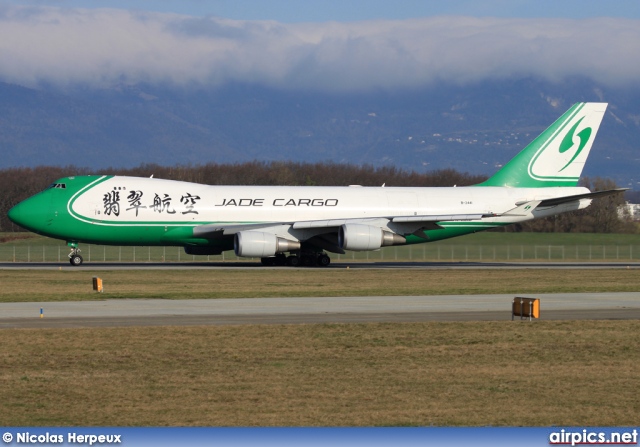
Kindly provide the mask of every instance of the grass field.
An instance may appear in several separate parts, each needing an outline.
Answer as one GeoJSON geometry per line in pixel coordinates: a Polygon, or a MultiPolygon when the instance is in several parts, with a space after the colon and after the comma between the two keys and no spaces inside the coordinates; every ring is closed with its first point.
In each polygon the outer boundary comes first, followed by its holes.
{"type": "Polygon", "coordinates": [[[200,327],[170,327],[16,330],[0,330],[0,377],[0,421],[7,426],[147,426],[480,426],[484,425],[547,426],[634,426],[640,421],[639,321],[527,322],[501,322],[373,324],[336,324],[200,327]]]}
{"type": "MultiPolygon", "coordinates": [[[[0,421],[7,426],[521,426],[633,426],[640,420],[640,320],[604,321],[576,321],[330,324],[95,328],[87,329],[0,329],[0,421]]],[[[127,270],[75,271],[69,267],[59,270],[0,270],[0,302],[129,298],[216,298],[286,296],[323,296],[636,291],[640,289],[638,269],[579,270],[563,269],[460,270],[297,269],[127,270]],[[93,275],[104,279],[105,294],[98,294],[90,290],[93,275]]]]}
{"type": "Polygon", "coordinates": [[[79,271],[70,267],[60,270],[0,270],[0,302],[91,300],[126,298],[162,298],[171,299],[204,298],[338,296],[369,296],[477,294],[491,293],[528,294],[570,292],[624,292],[640,290],[640,276],[638,268],[593,270],[564,269],[510,269],[506,270],[450,269],[425,270],[421,269],[267,269],[129,270],[79,271]],[[92,291],[92,279],[95,275],[102,278],[105,292],[100,294],[92,291]]]}

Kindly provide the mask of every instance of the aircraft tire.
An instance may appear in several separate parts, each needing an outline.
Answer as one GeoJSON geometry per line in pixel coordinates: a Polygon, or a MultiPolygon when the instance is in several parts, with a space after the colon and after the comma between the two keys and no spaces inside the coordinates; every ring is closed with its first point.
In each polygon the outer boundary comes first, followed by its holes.
{"type": "Polygon", "coordinates": [[[300,257],[296,256],[289,256],[287,259],[287,265],[294,267],[296,267],[300,266],[301,262],[300,257]]]}
{"type": "Polygon", "coordinates": [[[321,267],[327,267],[330,263],[330,258],[329,256],[325,254],[322,254],[318,256],[317,261],[317,265],[321,267]]]}
{"type": "Polygon", "coordinates": [[[309,267],[317,265],[316,264],[316,260],[315,256],[307,255],[303,256],[302,255],[301,264],[303,266],[309,267]]]}
{"type": "Polygon", "coordinates": [[[83,260],[82,256],[78,255],[74,255],[69,258],[69,261],[72,266],[78,266],[82,265],[83,261],[83,260]]]}

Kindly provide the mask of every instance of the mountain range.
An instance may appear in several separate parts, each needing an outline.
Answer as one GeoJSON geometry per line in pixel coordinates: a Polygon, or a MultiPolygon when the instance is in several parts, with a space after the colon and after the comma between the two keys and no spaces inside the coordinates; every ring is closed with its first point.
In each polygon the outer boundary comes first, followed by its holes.
{"type": "Polygon", "coordinates": [[[605,87],[585,78],[576,78],[555,83],[529,78],[458,85],[445,82],[419,89],[341,94],[267,88],[255,85],[239,84],[210,89],[147,85],[116,85],[100,89],[77,86],[62,90],[51,85],[33,89],[0,82],[0,168],[43,165],[87,167],[97,172],[149,163],[164,165],[290,160],[300,162],[327,161],[360,165],[389,166],[420,172],[448,168],[473,174],[492,174],[575,102],[584,101],[605,101],[609,106],[583,175],[611,178],[620,186],[640,189],[640,87],[605,87]]]}

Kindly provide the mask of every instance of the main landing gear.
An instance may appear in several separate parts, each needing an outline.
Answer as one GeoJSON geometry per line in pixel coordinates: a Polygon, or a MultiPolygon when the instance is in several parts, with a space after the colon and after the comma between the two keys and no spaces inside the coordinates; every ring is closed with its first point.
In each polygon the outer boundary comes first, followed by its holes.
{"type": "Polygon", "coordinates": [[[83,259],[81,255],[79,254],[81,250],[78,248],[76,243],[69,243],[67,244],[71,247],[71,251],[68,256],[69,257],[69,261],[72,266],[79,266],[83,263],[83,259]]]}
{"type": "Polygon", "coordinates": [[[301,252],[298,254],[294,254],[287,256],[282,253],[279,253],[274,256],[261,258],[262,265],[269,266],[288,266],[295,267],[304,266],[313,267],[317,266],[322,267],[327,267],[330,263],[330,258],[326,253],[309,252],[307,253],[301,252]]]}

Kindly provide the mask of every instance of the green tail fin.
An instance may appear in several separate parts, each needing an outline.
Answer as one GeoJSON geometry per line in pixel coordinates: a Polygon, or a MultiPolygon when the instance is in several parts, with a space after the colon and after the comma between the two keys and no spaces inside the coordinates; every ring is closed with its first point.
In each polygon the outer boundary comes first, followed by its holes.
{"type": "Polygon", "coordinates": [[[576,103],[548,128],[528,145],[492,177],[477,186],[536,187],[565,186],[576,186],[591,148],[608,103],[576,103]]]}

